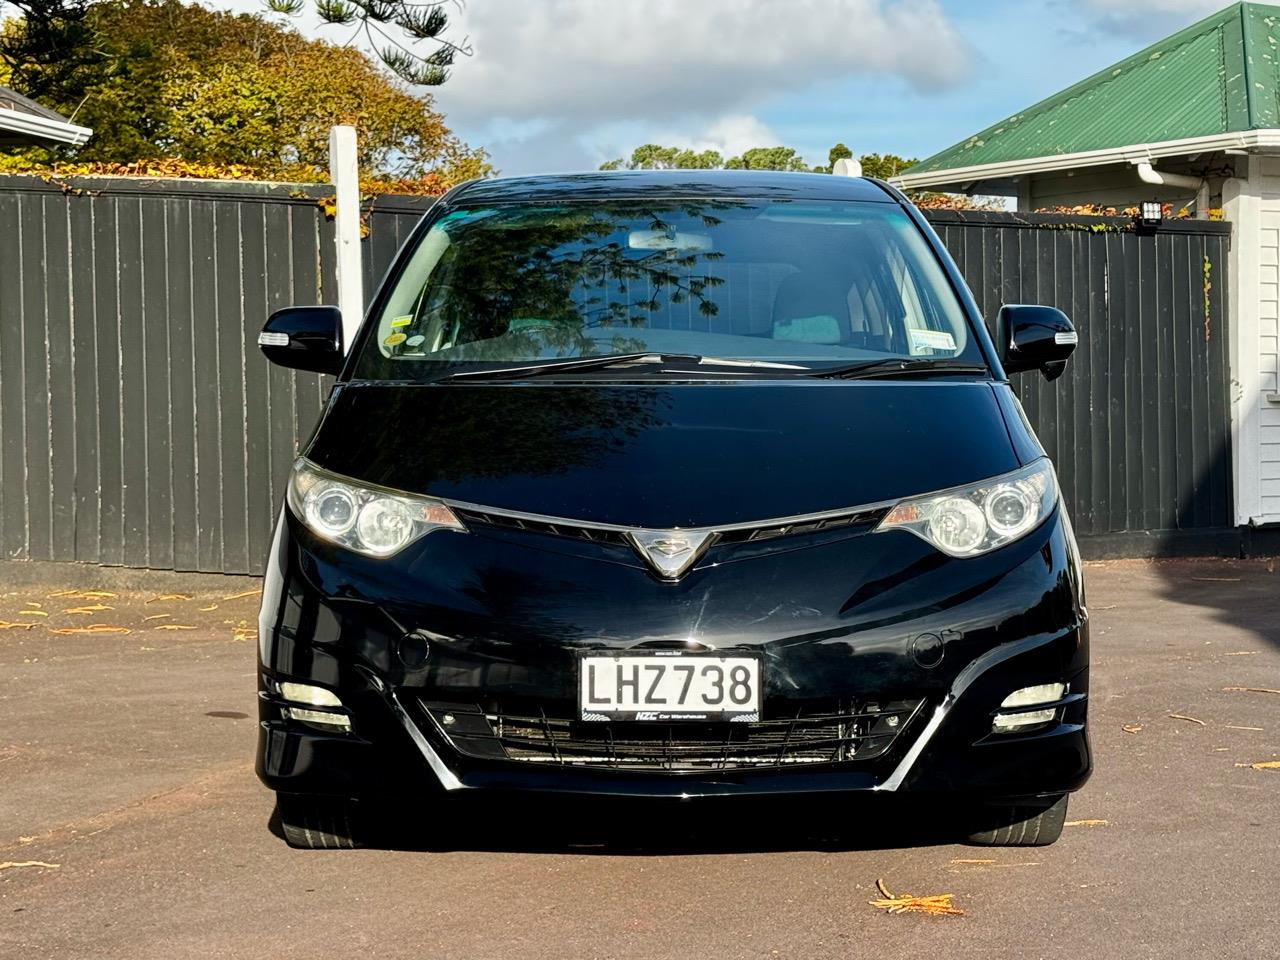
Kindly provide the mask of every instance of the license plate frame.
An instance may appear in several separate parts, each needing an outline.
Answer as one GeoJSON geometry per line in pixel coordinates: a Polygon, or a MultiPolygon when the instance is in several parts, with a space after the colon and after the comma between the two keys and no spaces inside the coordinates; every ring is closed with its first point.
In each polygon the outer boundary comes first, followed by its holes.
{"type": "Polygon", "coordinates": [[[764,669],[762,655],[753,652],[703,651],[652,649],[613,651],[588,650],[578,654],[576,683],[579,719],[585,722],[627,721],[632,722],[745,722],[759,719],[763,698],[764,669]],[[630,689],[631,676],[617,674],[629,665],[637,667],[635,698],[623,698],[618,682],[630,689]],[[685,687],[686,666],[694,668],[682,702],[656,702],[672,699],[673,686],[685,687]],[[721,703],[712,702],[703,691],[716,687],[715,671],[703,670],[709,667],[719,667],[721,703]],[[735,682],[742,680],[742,674],[733,672],[738,666],[747,670],[748,697],[741,702],[735,682]],[[612,674],[606,678],[591,668],[612,664],[612,674]],[[662,676],[655,676],[652,667],[664,667],[662,676]],[[611,683],[612,690],[604,690],[604,683],[611,683]]]}

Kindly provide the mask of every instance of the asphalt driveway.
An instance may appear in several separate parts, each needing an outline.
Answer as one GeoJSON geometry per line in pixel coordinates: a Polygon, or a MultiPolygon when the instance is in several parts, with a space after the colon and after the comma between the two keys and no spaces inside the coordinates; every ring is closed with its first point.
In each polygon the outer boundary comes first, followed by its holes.
{"type": "Polygon", "coordinates": [[[841,802],[599,806],[468,802],[423,809],[401,850],[290,851],[271,829],[272,798],[252,777],[256,581],[4,564],[0,605],[0,958],[117,958],[378,956],[423,958],[1046,957],[1271,957],[1280,955],[1273,910],[1280,897],[1280,770],[1258,765],[1280,760],[1280,581],[1272,562],[1173,561],[1090,563],[1086,578],[1094,624],[1091,717],[1097,772],[1073,802],[1062,841],[1049,848],[988,850],[938,842],[930,815],[841,802]],[[951,893],[964,916],[888,915],[868,905],[879,877],[895,892],[951,893]]]}

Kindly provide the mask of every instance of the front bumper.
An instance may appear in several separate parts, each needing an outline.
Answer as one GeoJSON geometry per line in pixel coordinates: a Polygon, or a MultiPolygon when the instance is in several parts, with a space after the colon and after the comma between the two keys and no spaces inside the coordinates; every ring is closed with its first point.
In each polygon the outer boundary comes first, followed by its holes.
{"type": "Polygon", "coordinates": [[[658,583],[641,569],[602,555],[595,546],[559,544],[535,534],[501,532],[431,535],[403,562],[376,564],[317,542],[285,512],[278,524],[260,624],[260,738],[257,773],[269,787],[288,792],[352,795],[491,790],[679,797],[841,791],[945,793],[1004,798],[1046,796],[1077,789],[1088,778],[1091,762],[1085,724],[1088,685],[1087,620],[1069,529],[1058,513],[1027,538],[985,557],[950,561],[908,534],[842,535],[803,539],[773,552],[713,557],[678,584],[658,583]],[[572,661],[583,649],[617,649],[690,640],[719,650],[751,647],[766,659],[764,721],[827,704],[919,703],[884,751],[825,762],[676,765],[636,770],[603,763],[519,761],[464,741],[439,718],[467,713],[471,730],[512,702],[530,704],[567,729],[575,708],[572,661]],[[285,679],[318,684],[338,693],[352,721],[351,733],[332,735],[284,717],[276,683],[285,679]],[[1053,722],[1027,733],[993,734],[991,720],[1002,699],[1014,689],[1055,680],[1069,684],[1053,722]],[[942,663],[922,666],[915,641],[925,635],[944,638],[942,663]]]}

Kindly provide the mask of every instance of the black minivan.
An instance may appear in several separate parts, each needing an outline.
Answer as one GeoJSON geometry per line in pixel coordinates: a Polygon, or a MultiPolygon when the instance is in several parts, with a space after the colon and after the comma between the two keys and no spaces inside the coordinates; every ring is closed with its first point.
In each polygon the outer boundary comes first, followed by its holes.
{"type": "Polygon", "coordinates": [[[272,315],[258,341],[270,361],[338,376],[320,422],[294,467],[274,535],[261,609],[258,776],[273,790],[287,842],[302,847],[353,846],[368,802],[489,791],[683,798],[841,791],[942,798],[977,844],[1049,844],[1061,834],[1069,794],[1089,777],[1087,616],[1078,554],[1053,469],[1010,387],[1008,373],[1034,369],[1056,378],[1077,341],[1068,318],[1047,306],[1002,307],[994,345],[957,269],[922,216],[898,190],[878,181],[827,175],[685,171],[497,179],[458,186],[432,207],[398,255],[349,351],[334,307],[295,307],[272,315]]]}

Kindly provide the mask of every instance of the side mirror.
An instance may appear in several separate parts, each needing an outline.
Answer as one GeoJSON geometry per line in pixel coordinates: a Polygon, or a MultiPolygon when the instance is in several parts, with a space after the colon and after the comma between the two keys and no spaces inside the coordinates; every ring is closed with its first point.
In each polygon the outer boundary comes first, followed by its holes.
{"type": "Polygon", "coordinates": [[[270,316],[258,338],[258,345],[268,360],[283,367],[332,375],[340,374],[344,361],[342,321],[340,310],[332,306],[303,306],[280,309],[270,316]]]}
{"type": "Polygon", "coordinates": [[[1068,317],[1059,309],[1038,305],[1005,305],[1000,308],[996,322],[996,333],[1001,362],[1006,372],[1011,373],[1039,369],[1048,381],[1056,380],[1063,373],[1066,362],[1077,345],[1078,335],[1068,317]]]}

